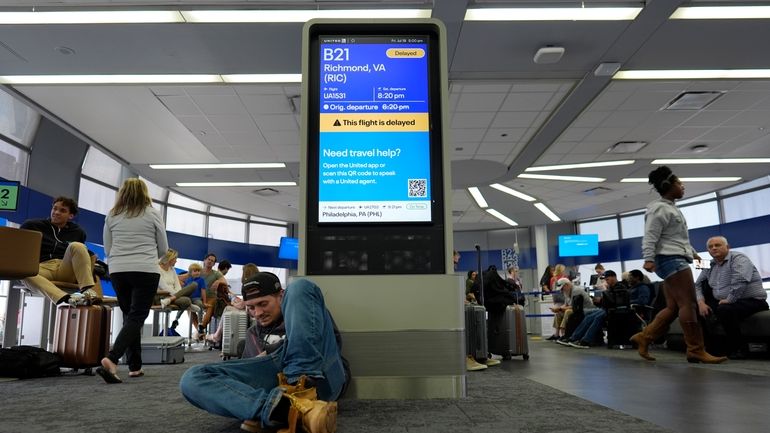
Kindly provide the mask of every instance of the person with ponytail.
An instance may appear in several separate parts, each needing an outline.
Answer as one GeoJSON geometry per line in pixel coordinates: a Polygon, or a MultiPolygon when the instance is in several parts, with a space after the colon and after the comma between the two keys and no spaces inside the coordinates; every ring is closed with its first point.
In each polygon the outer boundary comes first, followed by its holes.
{"type": "Polygon", "coordinates": [[[651,202],[647,207],[645,215],[645,228],[642,246],[644,269],[649,272],[655,272],[659,277],[664,279],[663,288],[667,305],[643,331],[632,336],[630,340],[637,344],[640,356],[648,360],[656,360],[648,352],[648,346],[665,333],[670,324],[678,315],[687,347],[686,359],[692,363],[700,362],[713,364],[725,361],[726,357],[715,357],[705,351],[703,333],[697,318],[696,297],[693,275],[689,264],[700,258],[690,243],[687,224],[683,215],[674,202],[684,196],[685,187],[678,177],[666,166],[661,166],[649,173],[648,181],[660,195],[660,199],[651,202]]]}

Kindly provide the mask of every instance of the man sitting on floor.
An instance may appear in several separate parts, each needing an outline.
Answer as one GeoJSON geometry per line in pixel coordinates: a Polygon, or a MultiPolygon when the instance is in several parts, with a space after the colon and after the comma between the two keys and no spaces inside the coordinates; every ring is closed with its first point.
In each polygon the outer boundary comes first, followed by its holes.
{"type": "Polygon", "coordinates": [[[86,233],[80,226],[72,221],[78,212],[76,200],[65,197],[57,197],[53,203],[49,219],[37,219],[25,221],[20,228],[42,232],[39,273],[35,276],[23,279],[24,283],[32,289],[38,290],[56,304],[68,303],[72,305],[80,305],[102,302],[101,286],[95,284],[91,255],[85,245],[86,233]],[[58,281],[78,284],[79,292],[69,294],[55,285],[52,281],[58,281]]]}
{"type": "Polygon", "coordinates": [[[332,433],[336,427],[336,400],[341,396],[351,376],[341,355],[341,343],[335,336],[335,326],[319,287],[305,279],[296,280],[283,290],[277,276],[268,272],[260,272],[245,282],[242,291],[247,310],[257,321],[259,341],[247,343],[247,354],[255,357],[192,367],[183,376],[180,382],[181,392],[190,403],[211,413],[243,420],[242,429],[256,433],[263,428],[275,429],[298,421],[307,433],[332,433]]]}

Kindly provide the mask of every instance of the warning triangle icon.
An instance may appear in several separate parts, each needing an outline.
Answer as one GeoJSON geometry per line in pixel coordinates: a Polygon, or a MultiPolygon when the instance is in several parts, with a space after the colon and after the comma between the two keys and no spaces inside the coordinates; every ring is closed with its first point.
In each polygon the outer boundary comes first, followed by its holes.
{"type": "Polygon", "coordinates": [[[341,126],[341,124],[338,118],[334,123],[333,126],[341,126]]]}

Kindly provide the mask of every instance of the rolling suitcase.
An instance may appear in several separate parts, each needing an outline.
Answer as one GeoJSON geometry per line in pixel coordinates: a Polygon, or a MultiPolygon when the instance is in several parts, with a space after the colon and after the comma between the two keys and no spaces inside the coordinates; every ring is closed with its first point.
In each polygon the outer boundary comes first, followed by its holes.
{"type": "Polygon", "coordinates": [[[490,352],[501,355],[507,360],[514,356],[523,356],[524,361],[529,359],[528,343],[526,327],[526,317],[524,309],[521,305],[509,305],[501,314],[490,314],[488,331],[490,352]]]}
{"type": "Polygon", "coordinates": [[[77,369],[84,368],[89,374],[91,367],[99,366],[101,359],[107,355],[109,347],[112,311],[111,307],[107,306],[93,305],[95,306],[80,306],[76,307],[64,306],[58,308],[53,341],[53,352],[58,354],[62,358],[61,366],[77,369]]]}
{"type": "Polygon", "coordinates": [[[640,322],[634,312],[629,308],[619,308],[617,309],[609,309],[607,312],[607,346],[609,349],[616,348],[626,348],[631,347],[630,337],[640,330],[640,322]]]}
{"type": "Polygon", "coordinates": [[[239,341],[245,340],[248,327],[248,316],[246,311],[242,310],[230,310],[224,312],[222,315],[223,326],[222,331],[222,354],[224,359],[239,358],[242,353],[238,353],[239,341]]]}
{"type": "Polygon", "coordinates": [[[486,319],[486,310],[483,306],[472,304],[465,304],[465,317],[466,339],[467,354],[473,356],[476,360],[481,361],[486,360],[488,356],[488,345],[486,319]]]}
{"type": "Polygon", "coordinates": [[[153,336],[151,337],[142,337],[141,341],[142,355],[142,364],[175,364],[184,362],[185,344],[185,338],[180,336],[153,336]]]}

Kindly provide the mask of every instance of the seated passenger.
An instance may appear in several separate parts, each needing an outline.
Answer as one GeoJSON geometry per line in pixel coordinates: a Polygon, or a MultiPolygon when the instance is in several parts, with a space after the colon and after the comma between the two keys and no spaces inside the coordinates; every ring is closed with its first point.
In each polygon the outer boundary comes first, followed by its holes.
{"type": "Polygon", "coordinates": [[[24,278],[24,283],[29,287],[39,291],[56,304],[82,305],[101,302],[102,298],[101,286],[94,280],[92,259],[85,245],[86,233],[80,226],[72,221],[79,211],[75,200],[65,197],[57,197],[53,203],[49,219],[26,220],[22,225],[22,229],[38,231],[42,233],[39,273],[35,276],[24,278]],[[52,281],[58,281],[78,284],[79,292],[69,294],[52,283],[52,281]]]}
{"type": "MultiPolygon", "coordinates": [[[[202,266],[197,263],[191,263],[188,268],[188,273],[181,275],[185,278],[182,284],[185,287],[194,284],[195,289],[189,296],[193,305],[199,306],[201,312],[205,311],[205,306],[202,297],[206,289],[205,281],[201,276],[202,266]]],[[[197,314],[190,312],[191,319],[193,323],[193,327],[197,327],[199,338],[203,338],[205,334],[203,330],[203,326],[199,325],[199,319],[202,320],[197,314]]]]}
{"type": "MultiPolygon", "coordinates": [[[[255,263],[248,263],[243,265],[241,282],[243,287],[246,281],[255,275],[260,271],[255,263]]],[[[207,336],[206,339],[215,345],[217,345],[221,342],[224,323],[224,321],[219,321],[216,332],[207,336]]],[[[242,298],[232,295],[230,305],[225,308],[225,312],[233,310],[245,310],[246,306],[242,298]]]]}
{"type": "Polygon", "coordinates": [[[644,282],[644,275],[638,268],[633,270],[629,271],[628,281],[631,288],[630,299],[630,304],[635,305],[650,306],[652,302],[652,292],[650,286],[644,282]]]}
{"type": "MultiPolygon", "coordinates": [[[[571,295],[573,304],[576,298],[582,300],[582,304],[584,316],[571,335],[556,341],[563,345],[569,345],[575,347],[590,347],[590,338],[595,338],[601,330],[606,313],[603,309],[596,307],[591,296],[578,286],[570,288],[571,295]],[[598,325],[594,323],[599,320],[598,325]],[[598,331],[594,328],[598,326],[598,331]]],[[[570,281],[560,281],[564,287],[573,285],[570,281]]]]}
{"type": "Polygon", "coordinates": [[[573,306],[572,304],[574,296],[579,295],[582,299],[585,297],[590,298],[586,292],[580,287],[575,287],[573,282],[567,278],[561,278],[556,283],[554,287],[557,292],[553,294],[554,298],[554,306],[549,308],[555,314],[553,325],[555,333],[546,340],[561,342],[569,342],[566,334],[568,322],[575,320],[573,306]]]}
{"type": "MultiPolygon", "coordinates": [[[[242,290],[249,314],[257,320],[257,333],[260,337],[247,346],[248,354],[253,357],[191,367],[181,378],[180,387],[183,396],[193,405],[214,414],[243,420],[242,429],[253,432],[284,427],[293,420],[309,433],[332,431],[336,429],[337,400],[342,394],[351,376],[341,355],[341,342],[332,318],[325,306],[324,298],[318,286],[305,279],[294,280],[284,292],[277,277],[269,272],[261,272],[247,281],[242,290]]],[[[291,425],[289,431],[295,431],[296,425],[291,425]]]]}
{"type": "MultiPolygon", "coordinates": [[[[176,250],[169,248],[164,256],[159,260],[160,276],[158,287],[158,294],[156,299],[164,309],[171,305],[175,305],[178,309],[175,320],[171,323],[171,328],[175,329],[178,325],[178,321],[184,312],[189,309],[192,303],[190,296],[194,293],[198,284],[194,282],[182,288],[175,267],[179,253],[176,250]]],[[[158,302],[153,303],[158,305],[158,302]]]]}
{"type": "Polygon", "coordinates": [[[574,313],[576,309],[580,308],[583,313],[583,318],[588,311],[596,309],[596,306],[588,293],[579,286],[575,286],[568,278],[561,278],[557,283],[556,287],[564,293],[565,304],[570,308],[564,311],[564,318],[559,325],[561,337],[556,342],[562,345],[569,345],[570,338],[584,319],[574,313]],[[574,303],[580,301],[579,307],[574,303]]]}
{"type": "Polygon", "coordinates": [[[727,338],[728,359],[746,359],[740,327],[740,323],[754,313],[769,309],[766,301],[767,295],[762,285],[762,279],[756,267],[745,254],[735,251],[730,251],[730,247],[725,237],[718,236],[708,239],[707,244],[708,251],[712,258],[709,268],[702,271],[695,283],[699,314],[705,318],[715,312],[718,321],[723,325],[727,338]],[[712,289],[712,293],[708,294],[707,285],[712,289]]]}

